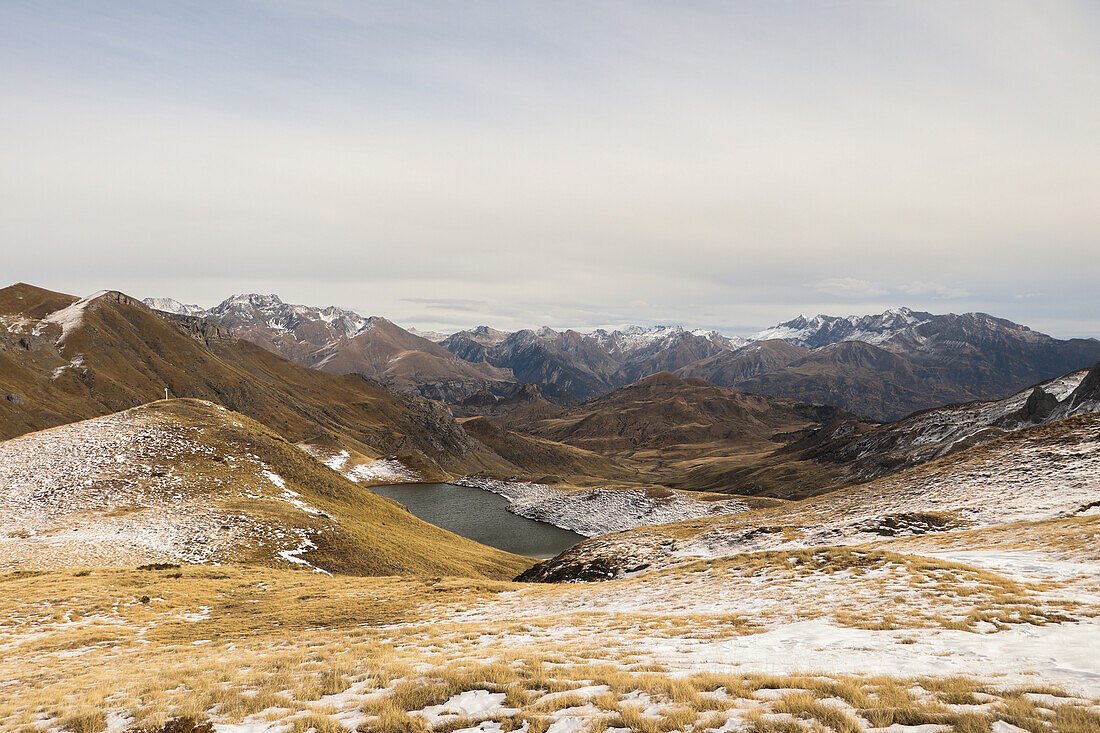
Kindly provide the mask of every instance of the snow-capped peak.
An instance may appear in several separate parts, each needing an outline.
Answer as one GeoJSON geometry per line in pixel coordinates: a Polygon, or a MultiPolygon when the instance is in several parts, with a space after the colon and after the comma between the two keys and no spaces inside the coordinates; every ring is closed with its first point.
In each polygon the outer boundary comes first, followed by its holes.
{"type": "Polygon", "coordinates": [[[727,337],[716,331],[704,329],[685,330],[682,326],[659,325],[648,327],[629,325],[610,332],[603,329],[598,329],[590,334],[602,347],[628,355],[644,349],[672,347],[686,337],[702,338],[723,349],[733,350],[744,345],[748,342],[738,337],[727,337]]]}
{"type": "Polygon", "coordinates": [[[760,332],[751,337],[752,341],[778,339],[802,346],[812,348],[845,341],[862,341],[874,344],[881,344],[896,336],[898,332],[926,322],[934,317],[931,313],[917,312],[905,307],[896,307],[875,315],[851,315],[843,317],[819,314],[811,318],[801,315],[791,320],[760,332]]]}
{"type": "Polygon", "coordinates": [[[179,315],[200,316],[204,314],[206,310],[195,304],[185,304],[172,298],[163,298],[152,297],[145,298],[142,302],[149,307],[155,310],[179,315]]]}
{"type": "Polygon", "coordinates": [[[246,294],[236,294],[225,300],[213,309],[214,311],[227,310],[233,308],[239,309],[247,307],[262,308],[270,308],[283,305],[283,301],[275,294],[264,295],[255,293],[250,293],[246,294]]]}

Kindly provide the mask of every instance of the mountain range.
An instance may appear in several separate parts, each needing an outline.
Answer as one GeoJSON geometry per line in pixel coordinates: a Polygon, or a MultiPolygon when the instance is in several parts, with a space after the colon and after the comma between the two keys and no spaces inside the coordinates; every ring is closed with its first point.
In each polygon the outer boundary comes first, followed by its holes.
{"type": "MultiPolygon", "coordinates": [[[[745,395],[701,381],[660,372],[581,405],[565,406],[545,399],[536,384],[518,385],[507,398],[479,392],[486,400],[469,399],[452,409],[407,390],[394,389],[361,373],[335,374],[302,366],[241,336],[243,326],[229,327],[203,316],[158,311],[118,291],[100,291],[83,299],[19,283],[0,291],[0,440],[130,409],[167,397],[203,400],[224,406],[262,424],[352,480],[385,483],[388,479],[446,480],[472,474],[574,485],[669,486],[730,492],[748,483],[704,467],[741,467],[777,450],[776,434],[800,435],[834,420],[856,419],[844,410],[760,395],[745,395]]],[[[346,314],[289,308],[279,309],[287,318],[268,328],[287,334],[319,326],[315,314],[330,328],[358,339],[386,328],[380,318],[358,321],[346,314]]],[[[232,317],[255,319],[258,311],[278,303],[236,298],[219,311],[224,322],[232,317]]]]}
{"type": "Polygon", "coordinates": [[[587,332],[542,328],[507,332],[483,326],[446,335],[414,333],[378,316],[364,317],[347,309],[286,304],[275,295],[238,294],[207,310],[166,298],[148,298],[145,303],[156,310],[208,320],[302,365],[338,374],[362,374],[399,389],[459,406],[467,412],[511,396],[524,384],[537,384],[543,397],[561,405],[578,404],[664,370],[746,392],[837,406],[876,421],[895,420],[907,414],[946,403],[1001,398],[1040,381],[1091,365],[1100,357],[1100,343],[1095,339],[1057,339],[1004,319],[981,313],[935,315],[902,307],[867,316],[801,316],[744,338],[676,326],[638,327],[587,332]]]}
{"type": "Polygon", "coordinates": [[[693,332],[677,327],[593,332],[529,330],[507,333],[483,327],[431,341],[384,321],[345,310],[288,305],[273,296],[235,296],[209,311],[162,300],[148,305],[117,291],[102,291],[83,298],[17,283],[0,292],[0,440],[135,408],[168,396],[216,403],[264,426],[351,481],[446,480],[470,475],[582,488],[610,485],[660,491],[685,490],[796,500],[889,475],[1028,428],[1100,409],[1100,367],[1070,369],[992,400],[943,404],[882,425],[866,417],[867,412],[837,406],[836,394],[862,405],[884,394],[944,403],[950,375],[975,392],[976,375],[989,374],[987,388],[1012,382],[1095,355],[1095,340],[1060,341],[1000,319],[975,314],[939,316],[903,311],[856,319],[796,319],[764,335],[786,335],[742,344],[712,332],[693,332]],[[498,393],[467,383],[467,396],[446,406],[417,394],[416,372],[384,371],[390,386],[351,369],[342,375],[300,365],[276,352],[316,359],[319,366],[378,356],[387,345],[395,351],[390,364],[432,358],[439,364],[483,368],[509,386],[498,393]],[[526,350],[558,358],[564,366],[533,378],[521,368],[492,365],[526,350]],[[610,388],[585,402],[560,398],[565,367],[610,388]],[[632,369],[643,371],[684,360],[689,364],[648,374],[627,385],[612,386],[632,369]],[[722,375],[709,381],[689,374],[695,370],[722,375]],[[803,391],[813,399],[776,395],[803,391]]]}

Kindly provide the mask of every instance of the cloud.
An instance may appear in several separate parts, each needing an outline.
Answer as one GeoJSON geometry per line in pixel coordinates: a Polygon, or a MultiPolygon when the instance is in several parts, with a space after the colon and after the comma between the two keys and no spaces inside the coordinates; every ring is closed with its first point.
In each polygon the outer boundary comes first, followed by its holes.
{"type": "Polygon", "coordinates": [[[938,283],[916,281],[901,286],[897,289],[903,293],[910,295],[926,295],[938,299],[956,299],[969,297],[973,294],[969,289],[959,286],[949,286],[938,283]]]}
{"type": "Polygon", "coordinates": [[[815,3],[510,3],[447,3],[273,2],[118,3],[0,3],[0,161],[0,244],[6,276],[84,295],[106,287],[209,304],[238,291],[276,292],[295,303],[362,303],[368,312],[413,325],[579,326],[652,321],[735,328],[786,321],[793,313],[895,305],[904,296],[990,312],[1034,325],[1100,312],[1097,304],[1100,167],[1100,45],[1100,4],[1007,0],[815,3]],[[1049,294],[1029,301],[1011,297],[1028,291],[1049,294]]]}
{"type": "Polygon", "coordinates": [[[400,302],[412,303],[420,305],[429,310],[471,313],[483,313],[492,309],[487,301],[483,300],[459,298],[401,298],[400,302]]]}
{"type": "Polygon", "coordinates": [[[823,295],[853,300],[874,298],[888,294],[887,290],[869,281],[848,277],[841,278],[829,278],[806,284],[823,295]]]}

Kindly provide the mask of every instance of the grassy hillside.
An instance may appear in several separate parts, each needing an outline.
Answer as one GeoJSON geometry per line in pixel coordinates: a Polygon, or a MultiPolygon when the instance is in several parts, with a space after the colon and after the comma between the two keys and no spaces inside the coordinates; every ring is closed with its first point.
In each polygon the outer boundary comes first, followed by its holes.
{"type": "Polygon", "coordinates": [[[418,520],[397,503],[378,496],[340,476],[273,431],[244,416],[208,402],[191,399],[162,401],[119,413],[27,435],[0,443],[0,514],[4,514],[4,566],[14,569],[159,563],[240,563],[361,575],[424,574],[511,577],[531,562],[475,543],[418,520]]]}
{"type": "Polygon", "coordinates": [[[427,400],[395,393],[380,384],[355,375],[338,376],[304,368],[247,341],[239,340],[217,325],[189,317],[161,317],[141,303],[121,293],[107,292],[79,301],[28,286],[15,286],[0,291],[0,351],[0,438],[115,412],[163,398],[166,386],[171,396],[210,400],[246,414],[291,440],[334,448],[345,447],[372,458],[393,455],[428,480],[475,472],[515,473],[516,469],[468,437],[445,409],[427,400]]]}

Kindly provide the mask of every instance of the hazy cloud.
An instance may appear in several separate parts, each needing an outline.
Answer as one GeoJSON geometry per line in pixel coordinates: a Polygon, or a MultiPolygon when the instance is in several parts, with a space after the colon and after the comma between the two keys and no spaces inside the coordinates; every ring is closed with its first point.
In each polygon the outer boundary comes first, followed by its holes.
{"type": "Polygon", "coordinates": [[[897,288],[901,293],[920,296],[925,295],[940,299],[956,299],[969,297],[973,294],[969,289],[958,286],[950,286],[932,282],[912,282],[897,288]]]}
{"type": "Polygon", "coordinates": [[[871,282],[848,277],[842,278],[830,278],[807,284],[807,286],[827,296],[860,300],[869,299],[888,294],[887,290],[871,282]]]}
{"type": "Polygon", "coordinates": [[[1099,334],[1100,222],[1100,4],[1006,0],[970,2],[573,2],[258,3],[242,0],[147,3],[0,2],[0,251],[6,277],[82,294],[105,287],[211,305],[234,291],[276,292],[295,303],[350,303],[403,324],[439,328],[487,323],[504,328],[670,322],[742,332],[807,312],[865,312],[893,306],[990,312],[1064,335],[1099,334]]]}

